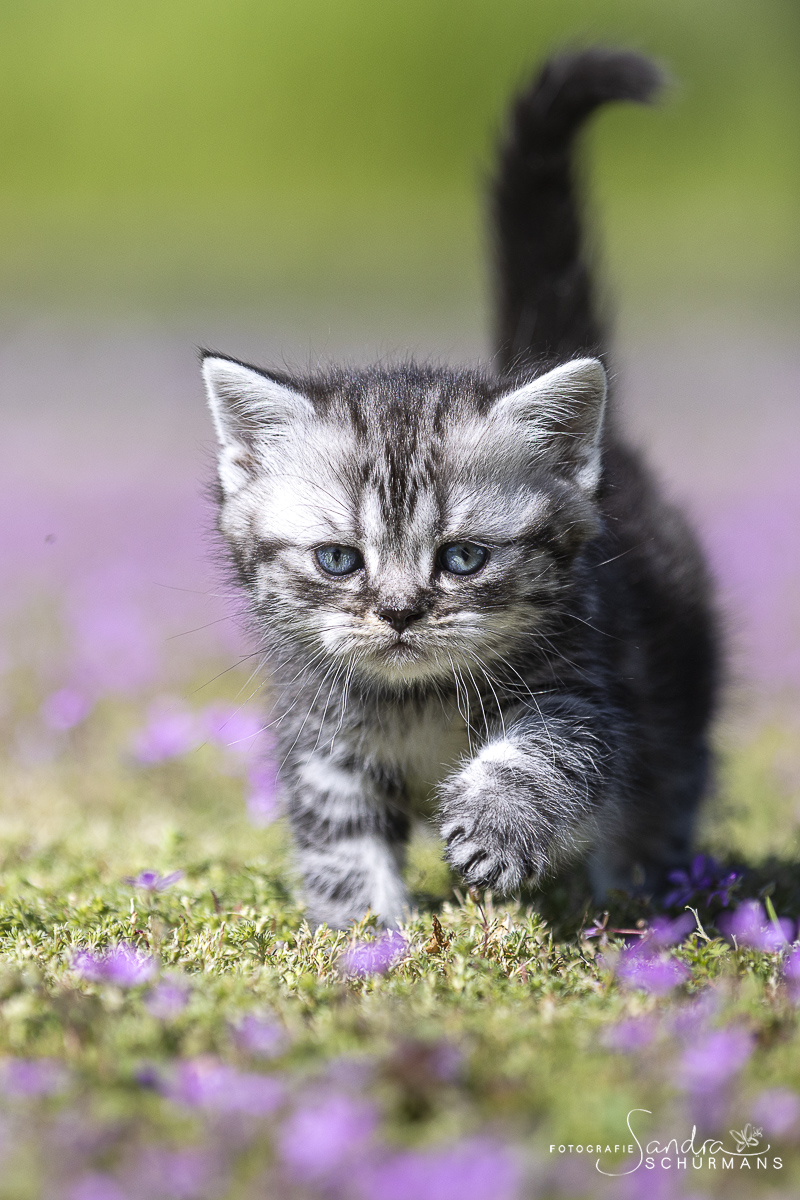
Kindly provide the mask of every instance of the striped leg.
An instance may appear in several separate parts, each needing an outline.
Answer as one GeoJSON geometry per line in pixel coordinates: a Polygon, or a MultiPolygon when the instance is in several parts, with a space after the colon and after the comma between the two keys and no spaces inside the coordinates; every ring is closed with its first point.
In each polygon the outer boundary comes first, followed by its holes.
{"type": "Polygon", "coordinates": [[[311,920],[341,929],[370,910],[387,926],[399,922],[408,899],[401,875],[409,827],[401,782],[389,773],[342,757],[315,752],[304,762],[297,763],[288,782],[289,812],[311,920]]]}

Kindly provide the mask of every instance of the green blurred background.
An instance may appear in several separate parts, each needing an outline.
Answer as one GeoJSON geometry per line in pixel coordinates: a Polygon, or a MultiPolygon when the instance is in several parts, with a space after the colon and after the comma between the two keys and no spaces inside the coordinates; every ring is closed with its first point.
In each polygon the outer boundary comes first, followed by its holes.
{"type": "Polygon", "coordinates": [[[374,304],[469,313],[476,329],[485,300],[485,234],[481,203],[495,139],[509,95],[538,61],[555,47],[601,40],[652,52],[668,66],[676,83],[668,102],[654,114],[621,107],[603,116],[591,141],[593,203],[616,290],[629,312],[727,305],[788,311],[800,299],[800,8],[791,0],[382,0],[4,0],[0,12],[0,301],[5,314],[65,307],[88,312],[271,308],[296,312],[311,304],[372,312],[374,304]]]}

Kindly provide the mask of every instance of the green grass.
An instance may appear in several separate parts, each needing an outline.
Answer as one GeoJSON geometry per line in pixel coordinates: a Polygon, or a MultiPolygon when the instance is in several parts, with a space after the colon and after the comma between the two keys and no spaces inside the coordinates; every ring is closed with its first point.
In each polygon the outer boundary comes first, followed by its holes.
{"type": "MultiPolygon", "coordinates": [[[[462,1143],[479,1135],[515,1147],[530,1195],[599,1195],[602,1180],[590,1161],[557,1190],[550,1144],[626,1142],[625,1115],[641,1107],[642,1136],[689,1136],[691,1112],[674,1079],[681,1046],[669,1022],[703,998],[713,997],[706,1024],[744,1029],[756,1039],[755,1054],[729,1084],[719,1136],[748,1122],[753,1098],[767,1086],[800,1087],[800,1039],[795,1008],[781,979],[781,955],[734,948],[715,934],[713,912],[700,911],[701,925],[674,954],[691,969],[691,979],[668,998],[624,988],[613,972],[623,940],[587,938],[580,933],[598,913],[576,880],[557,883],[530,904],[500,903],[455,892],[435,840],[421,832],[413,843],[408,877],[418,906],[405,927],[406,951],[386,975],[358,978],[343,971],[342,954],[355,940],[376,934],[370,918],[345,933],[309,929],[298,901],[284,827],[253,829],[245,819],[240,787],[209,748],[158,767],[136,767],[125,750],[142,713],[136,705],[108,701],[60,744],[55,759],[25,766],[7,754],[0,803],[0,1057],[55,1057],[71,1070],[67,1092],[38,1101],[0,1096],[0,1154],[6,1119],[17,1141],[0,1159],[0,1197],[6,1200],[63,1193],[90,1168],[106,1179],[157,1146],[218,1145],[221,1127],[211,1118],[163,1097],[142,1082],[144,1070],[168,1072],[178,1060],[209,1055],[245,1071],[266,1071],[287,1082],[288,1110],[320,1094],[346,1070],[368,1070],[357,1095],[369,1097],[381,1113],[381,1153],[462,1143]],[[162,977],[186,982],[190,1003],[174,1020],[156,1019],[145,1006],[153,981],[130,989],[85,980],[73,969],[76,951],[108,949],[122,940],[156,957],[162,977]],[[266,1064],[244,1052],[233,1034],[239,1019],[251,1012],[268,1013],[286,1030],[285,1053],[266,1064]],[[604,1040],[622,1019],[655,1020],[655,1040],[632,1055],[612,1051],[604,1040]],[[94,1132],[97,1145],[75,1167],[52,1151],[65,1117],[94,1132]],[[173,887],[151,896],[124,881],[144,868],[186,873],[173,887]],[[458,1067],[440,1079],[430,1064],[442,1043],[457,1049],[458,1067]]],[[[727,816],[722,796],[703,834],[717,851],[759,864],[747,887],[773,895],[778,912],[800,910],[796,883],[796,816],[780,862],[765,859],[779,847],[764,834],[766,810],[783,821],[788,809],[787,741],[774,726],[726,754],[723,779],[733,805],[727,816]]],[[[275,1155],[284,1114],[257,1122],[238,1149],[226,1133],[224,1157],[232,1173],[214,1196],[322,1196],[326,1192],[278,1179],[275,1155]]],[[[790,1139],[770,1138],[786,1165],[753,1182],[704,1169],[701,1183],[712,1195],[745,1196],[800,1186],[800,1161],[790,1139]]],[[[609,923],[635,921],[641,912],[621,899],[609,923]]],[[[8,734],[31,707],[32,687],[26,702],[6,716],[8,734]]]]}

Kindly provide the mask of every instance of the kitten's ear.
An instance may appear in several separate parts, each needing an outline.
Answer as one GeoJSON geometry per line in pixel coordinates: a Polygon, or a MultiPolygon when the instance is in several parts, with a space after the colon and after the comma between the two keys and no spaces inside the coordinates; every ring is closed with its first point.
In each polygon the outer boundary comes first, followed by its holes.
{"type": "Polygon", "coordinates": [[[493,418],[513,423],[518,437],[520,431],[535,452],[558,466],[559,470],[566,473],[587,491],[595,491],[600,477],[600,442],[607,389],[606,372],[598,359],[584,358],[560,366],[527,384],[499,398],[492,411],[493,418]]]}
{"type": "Polygon", "coordinates": [[[303,395],[249,367],[220,357],[205,356],[202,363],[202,371],[219,446],[218,465],[220,482],[224,492],[230,496],[246,484],[256,467],[257,451],[268,450],[270,444],[279,440],[292,426],[313,416],[313,406],[303,395]]]}

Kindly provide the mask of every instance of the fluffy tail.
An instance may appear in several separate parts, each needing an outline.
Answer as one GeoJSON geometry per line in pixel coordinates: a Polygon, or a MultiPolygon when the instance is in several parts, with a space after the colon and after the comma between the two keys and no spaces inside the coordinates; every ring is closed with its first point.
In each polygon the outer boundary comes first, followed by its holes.
{"type": "Polygon", "coordinates": [[[512,106],[508,136],[501,148],[493,195],[497,282],[497,364],[504,375],[548,359],[564,360],[579,354],[603,354],[603,330],[597,314],[581,235],[580,202],[576,194],[573,147],[576,136],[586,118],[603,103],[618,100],[651,102],[661,88],[662,74],[653,62],[634,53],[597,48],[552,58],[512,106]]]}

